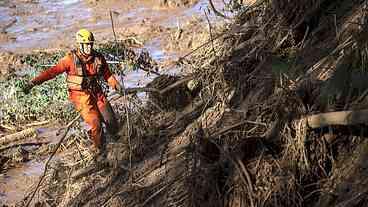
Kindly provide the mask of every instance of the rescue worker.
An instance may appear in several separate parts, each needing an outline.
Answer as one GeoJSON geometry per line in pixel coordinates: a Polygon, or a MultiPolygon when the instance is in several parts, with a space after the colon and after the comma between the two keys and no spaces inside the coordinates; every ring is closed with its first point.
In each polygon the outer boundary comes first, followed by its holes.
{"type": "Polygon", "coordinates": [[[93,150],[96,158],[104,152],[104,138],[101,125],[104,123],[108,131],[113,134],[117,133],[119,127],[116,117],[111,106],[103,92],[101,87],[98,81],[102,79],[107,82],[109,86],[118,91],[121,92],[122,88],[110,71],[103,55],[93,50],[93,45],[95,40],[93,34],[89,31],[85,29],[81,29],[76,34],[76,42],[78,47],[60,60],[57,65],[50,68],[44,71],[27,83],[23,89],[27,95],[34,86],[39,85],[48,80],[52,79],[58,75],[65,72],[67,75],[66,81],[68,86],[69,100],[73,103],[75,108],[81,115],[81,116],[90,128],[88,133],[93,142],[93,150]]]}

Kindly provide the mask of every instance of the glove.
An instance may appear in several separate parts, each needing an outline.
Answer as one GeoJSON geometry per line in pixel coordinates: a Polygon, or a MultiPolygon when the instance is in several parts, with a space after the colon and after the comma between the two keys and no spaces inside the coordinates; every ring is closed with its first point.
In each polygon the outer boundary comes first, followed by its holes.
{"type": "Polygon", "coordinates": [[[123,95],[125,90],[123,86],[121,84],[117,84],[116,86],[116,90],[119,94],[123,95]]]}
{"type": "Polygon", "coordinates": [[[30,81],[29,81],[25,83],[22,89],[22,90],[25,94],[29,94],[29,93],[34,86],[35,86],[34,83],[33,83],[30,81]]]}

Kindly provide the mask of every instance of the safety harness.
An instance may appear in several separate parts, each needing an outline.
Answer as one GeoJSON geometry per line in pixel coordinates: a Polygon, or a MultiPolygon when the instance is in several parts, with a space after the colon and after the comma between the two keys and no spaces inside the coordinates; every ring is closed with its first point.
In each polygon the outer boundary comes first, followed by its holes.
{"type": "Polygon", "coordinates": [[[96,89],[100,89],[100,86],[97,80],[103,76],[103,72],[102,59],[101,55],[97,53],[94,54],[93,61],[93,66],[96,70],[96,74],[91,76],[87,75],[86,63],[83,62],[78,55],[77,55],[75,50],[74,49],[71,53],[74,62],[75,70],[75,74],[69,74],[67,77],[67,85],[70,90],[86,90],[95,91],[96,89]]]}

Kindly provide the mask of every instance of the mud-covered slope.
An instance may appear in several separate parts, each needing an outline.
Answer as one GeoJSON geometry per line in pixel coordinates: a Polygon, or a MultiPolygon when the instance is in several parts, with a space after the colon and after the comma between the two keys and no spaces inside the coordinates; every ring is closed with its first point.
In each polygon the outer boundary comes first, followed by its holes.
{"type": "Polygon", "coordinates": [[[45,202],[60,206],[261,206],[364,206],[367,190],[365,186],[365,140],[366,132],[364,110],[352,117],[328,116],[322,113],[333,111],[364,109],[366,84],[362,79],[366,74],[367,55],[366,40],[367,31],[366,10],[367,1],[296,1],[276,0],[271,2],[262,2],[250,7],[238,7],[238,13],[232,22],[220,29],[211,30],[213,40],[190,57],[181,60],[181,66],[192,71],[188,76],[177,78],[159,78],[150,85],[161,91],[150,94],[153,99],[146,105],[133,104],[125,107],[125,121],[118,140],[109,145],[109,165],[80,176],[78,169],[84,169],[82,164],[69,165],[67,161],[58,164],[64,167],[55,168],[40,192],[45,192],[45,202]],[[163,105],[169,101],[187,103],[173,108],[176,104],[163,105]],[[62,172],[71,172],[69,176],[62,172]]]}

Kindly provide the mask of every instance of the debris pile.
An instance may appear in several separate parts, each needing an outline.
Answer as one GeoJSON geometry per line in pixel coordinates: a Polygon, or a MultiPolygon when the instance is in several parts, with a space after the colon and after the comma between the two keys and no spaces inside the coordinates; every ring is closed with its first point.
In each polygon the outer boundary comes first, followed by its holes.
{"type": "Polygon", "coordinates": [[[239,206],[360,206],[366,202],[366,188],[367,174],[365,164],[367,143],[364,139],[367,133],[364,124],[367,120],[365,108],[367,95],[364,81],[358,81],[366,76],[367,54],[367,2],[346,0],[337,2],[328,0],[316,1],[296,1],[277,0],[258,2],[252,6],[239,6],[233,22],[220,29],[212,30],[210,42],[187,58],[180,60],[180,67],[184,67],[192,73],[185,76],[159,76],[147,86],[156,90],[148,93],[148,100],[145,105],[135,96],[127,97],[129,103],[120,103],[124,106],[120,112],[122,124],[118,139],[109,143],[108,163],[97,164],[87,172],[80,173],[89,163],[83,161],[83,156],[75,156],[71,159],[62,159],[57,162],[38,191],[42,199],[36,202],[56,206],[239,206]],[[331,115],[330,111],[342,111],[331,115]]]}

